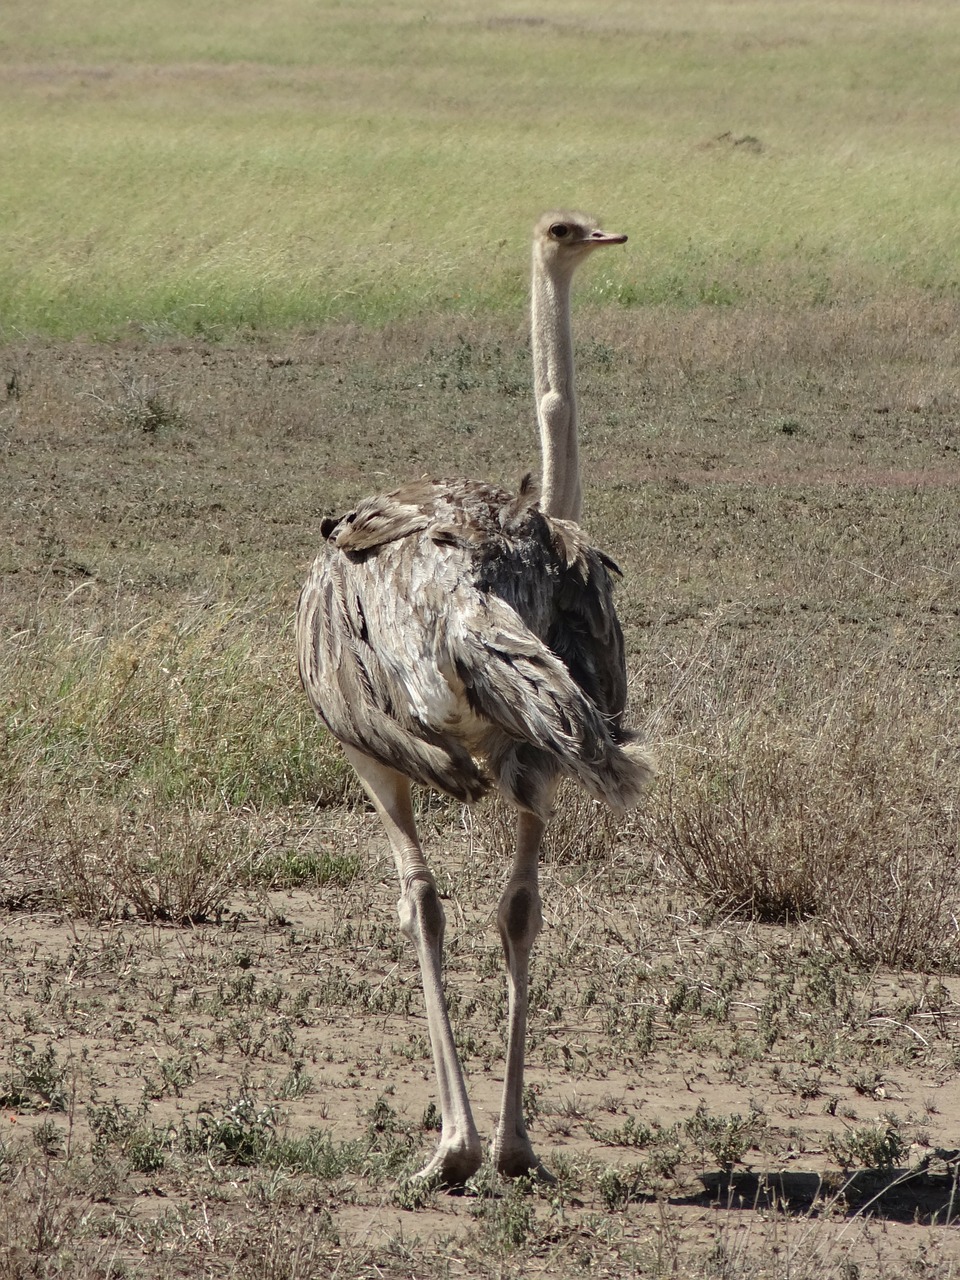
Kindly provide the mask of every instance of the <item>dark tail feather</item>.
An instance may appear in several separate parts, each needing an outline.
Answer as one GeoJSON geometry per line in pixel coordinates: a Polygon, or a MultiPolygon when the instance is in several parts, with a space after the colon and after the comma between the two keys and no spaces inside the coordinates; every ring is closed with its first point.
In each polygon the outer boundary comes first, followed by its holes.
{"type": "Polygon", "coordinates": [[[531,633],[504,631],[491,638],[469,632],[465,638],[467,651],[454,660],[474,711],[502,729],[513,742],[489,761],[504,794],[522,807],[536,811],[546,793],[543,785],[559,773],[579,781],[592,796],[621,811],[637,804],[656,773],[651,756],[638,740],[617,741],[607,719],[573,679],[564,664],[531,633]]]}

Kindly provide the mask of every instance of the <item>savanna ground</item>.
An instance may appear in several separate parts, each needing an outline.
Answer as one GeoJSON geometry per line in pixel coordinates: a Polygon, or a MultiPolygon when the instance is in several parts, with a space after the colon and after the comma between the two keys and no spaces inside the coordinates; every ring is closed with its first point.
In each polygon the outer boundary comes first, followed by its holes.
{"type": "MultiPolygon", "coordinates": [[[[960,188],[955,180],[960,23],[952,2],[559,4],[325,5],[237,0],[229,13],[170,0],[144,5],[13,1],[0,16],[0,232],[0,707],[0,1277],[268,1277],[678,1276],[692,1280],[805,1280],[959,1276],[960,861],[960,188]],[[291,616],[322,517],[412,474],[473,475],[513,484],[536,463],[525,312],[527,227],[553,202],[587,205],[632,239],[577,281],[586,527],[619,563],[634,722],[649,732],[662,772],[646,807],[621,821],[566,793],[545,849],[526,1102],[532,1135],[557,1183],[499,1185],[484,1172],[459,1196],[409,1181],[435,1140],[436,1097],[416,965],[396,926],[394,874],[379,829],[296,685],[291,616]]],[[[501,1088],[505,990],[494,912],[509,858],[510,822],[494,803],[469,811],[424,793],[420,824],[446,902],[448,995],[480,1125],[491,1133],[501,1088]]]]}
{"type": "MultiPolygon", "coordinates": [[[[954,307],[905,298],[901,306],[790,315],[708,309],[583,312],[578,319],[589,522],[621,564],[634,719],[651,733],[663,773],[647,808],[623,822],[566,796],[543,863],[546,925],[535,956],[528,1103],[529,1122],[558,1184],[425,1192],[405,1181],[434,1141],[435,1092],[415,963],[396,926],[394,874],[378,829],[302,702],[292,659],[291,610],[322,516],[352,495],[416,469],[517,477],[533,453],[523,330],[485,322],[349,329],[234,343],[21,344],[3,350],[4,661],[2,1235],[6,1273],[189,1275],[955,1275],[960,1249],[954,1222],[960,1104],[960,940],[956,924],[960,514],[954,307]]],[[[502,1077],[504,978],[492,912],[506,869],[509,827],[494,805],[473,811],[424,795],[422,822],[447,904],[449,995],[480,1121],[491,1131],[502,1077]]]]}

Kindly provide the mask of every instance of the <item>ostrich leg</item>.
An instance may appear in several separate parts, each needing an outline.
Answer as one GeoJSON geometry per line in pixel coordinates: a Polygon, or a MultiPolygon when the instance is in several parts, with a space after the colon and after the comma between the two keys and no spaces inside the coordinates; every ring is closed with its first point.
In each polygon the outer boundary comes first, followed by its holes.
{"type": "Polygon", "coordinates": [[[533,1170],[546,1180],[550,1177],[534,1152],[524,1124],[522,1103],[529,979],[529,959],[533,945],[542,925],[541,903],[538,885],[538,866],[540,843],[546,824],[531,813],[521,811],[518,817],[517,844],[512,873],[499,904],[498,925],[506,958],[508,982],[508,1032],[504,1086],[500,1118],[493,1149],[493,1162],[499,1172],[508,1176],[518,1176],[533,1170]]]}
{"type": "Polygon", "coordinates": [[[412,808],[410,782],[405,776],[348,747],[344,749],[380,817],[396,863],[401,890],[398,906],[401,930],[413,943],[420,965],[427,1020],[441,1104],[442,1129],[436,1154],[416,1176],[428,1178],[437,1177],[445,1184],[462,1184],[482,1165],[482,1145],[474,1122],[442,988],[442,952],[444,914],[434,879],[427,866],[419,843],[412,808]]]}

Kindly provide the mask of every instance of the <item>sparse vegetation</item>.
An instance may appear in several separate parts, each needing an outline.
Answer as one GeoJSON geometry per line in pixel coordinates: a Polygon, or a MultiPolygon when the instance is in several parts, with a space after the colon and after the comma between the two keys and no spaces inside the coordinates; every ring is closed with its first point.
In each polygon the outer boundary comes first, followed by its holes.
{"type": "Polygon", "coordinates": [[[52,1042],[40,1050],[29,1042],[13,1046],[9,1061],[9,1072],[0,1085],[0,1108],[7,1108],[13,1111],[65,1111],[67,1106],[66,1067],[58,1061],[56,1048],[52,1042]]]}
{"type": "MultiPolygon", "coordinates": [[[[657,743],[662,778],[646,809],[619,820],[572,792],[562,794],[543,863],[546,928],[534,956],[528,1118],[558,1180],[553,1187],[492,1187],[486,1171],[462,1199],[408,1179],[435,1135],[436,1100],[409,1085],[431,1075],[415,965],[395,921],[393,867],[336,753],[304,712],[290,649],[289,616],[320,514],[437,454],[439,473],[466,466],[438,425],[452,414],[472,419],[470,470],[509,480],[528,454],[501,362],[508,340],[483,328],[358,335],[344,354],[331,333],[283,340],[286,364],[204,348],[128,350],[125,363],[157,362],[176,402],[198,404],[175,432],[125,434],[107,529],[86,480],[113,425],[70,388],[98,386],[111,351],[74,346],[66,384],[60,348],[10,358],[23,371],[5,428],[16,441],[2,510],[19,560],[4,577],[0,841],[5,926],[0,945],[7,1018],[0,1077],[7,1126],[0,1155],[0,1245],[26,1251],[37,1273],[94,1266],[105,1248],[160,1276],[164,1239],[190,1240],[248,1275],[261,1244],[279,1276],[282,1238],[304,1277],[342,1266],[447,1275],[387,1230],[362,1245],[343,1214],[386,1205],[433,1241],[452,1239],[464,1275],[631,1266],[636,1275],[751,1276],[837,1275],[870,1257],[872,1221],[884,1222],[887,1276],[951,1273],[950,1235],[957,1170],[953,1081],[960,1058],[956,867],[957,519],[945,311],[915,303],[908,349],[883,310],[854,326],[842,310],[813,316],[645,313],[626,330],[608,313],[587,319],[581,370],[591,423],[587,510],[625,574],[619,597],[631,658],[633,707],[657,743]],[[698,1205],[759,1214],[748,1236],[696,1228],[698,1205]],[[247,483],[244,460],[281,457],[274,482],[247,483]],[[145,1211],[154,1186],[204,1208],[145,1211]],[[791,403],[805,430],[784,434],[767,403],[791,403]],[[72,464],[39,490],[40,459],[53,450],[72,464]],[[445,363],[471,373],[462,389],[423,374],[445,363]],[[370,423],[377,401],[400,420],[388,435],[370,423]],[[330,480],[317,492],[315,422],[330,480]],[[704,423],[702,405],[735,405],[728,419],[704,423]],[[916,409],[917,386],[937,384],[939,397],[916,409]],[[147,475],[163,502],[139,499],[147,475]],[[863,418],[880,396],[892,412],[863,418]],[[314,1206],[309,1231],[294,1207],[314,1206]],[[223,489],[225,458],[239,482],[223,489]]],[[[423,793],[419,823],[448,906],[448,995],[480,1114],[497,1108],[504,1014],[502,955],[490,913],[503,885],[513,822],[495,801],[472,811],[423,793]]]]}
{"type": "MultiPolygon", "coordinates": [[[[749,5],[554,6],[549,15],[449,5],[441,15],[359,5],[300,12],[239,1],[227,26],[209,15],[75,6],[0,15],[0,121],[7,125],[0,217],[8,252],[0,276],[0,1140],[0,1279],[239,1276],[241,1280],[626,1276],[641,1280],[958,1280],[960,997],[960,626],[960,321],[952,100],[958,26],[949,4],[749,5]],[[461,1197],[411,1178],[439,1123],[416,968],[396,921],[394,875],[378,826],[297,688],[292,612],[322,517],[410,475],[467,473],[513,485],[534,460],[523,324],[528,223],[557,199],[586,204],[632,235],[614,274],[588,283],[578,327],[587,526],[620,565],[634,719],[653,737],[662,775],[646,809],[619,819],[565,790],[543,857],[544,930],[534,955],[526,1119],[556,1181],[501,1184],[483,1168],[461,1197]],[[34,335],[121,334],[109,344],[34,335]]],[[[505,979],[493,913],[507,870],[513,819],[494,801],[473,811],[422,793],[418,820],[448,913],[446,984],[479,1118],[495,1114],[502,1085],[505,979]]]]}
{"type": "Polygon", "coordinates": [[[828,1149],[832,1157],[845,1170],[855,1167],[884,1170],[892,1168],[898,1164],[904,1155],[906,1146],[897,1117],[887,1116],[877,1123],[869,1126],[849,1127],[840,1133],[831,1134],[828,1139],[828,1149]]]}

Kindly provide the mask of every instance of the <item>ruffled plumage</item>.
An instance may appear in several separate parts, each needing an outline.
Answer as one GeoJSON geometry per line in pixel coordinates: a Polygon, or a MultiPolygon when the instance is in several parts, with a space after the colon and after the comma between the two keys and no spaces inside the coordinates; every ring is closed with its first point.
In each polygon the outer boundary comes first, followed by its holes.
{"type": "Polygon", "coordinates": [[[620,809],[636,802],[653,773],[648,756],[622,724],[627,688],[623,638],[613,605],[614,562],[589,544],[577,525],[542,514],[528,477],[516,495],[487,484],[419,482],[361,502],[350,514],[324,525],[325,542],[301,594],[297,617],[300,676],[314,709],[336,738],[422,784],[437,787],[463,801],[475,801],[494,784],[516,805],[546,818],[557,775],[575,778],[594,796],[620,809]]]}

